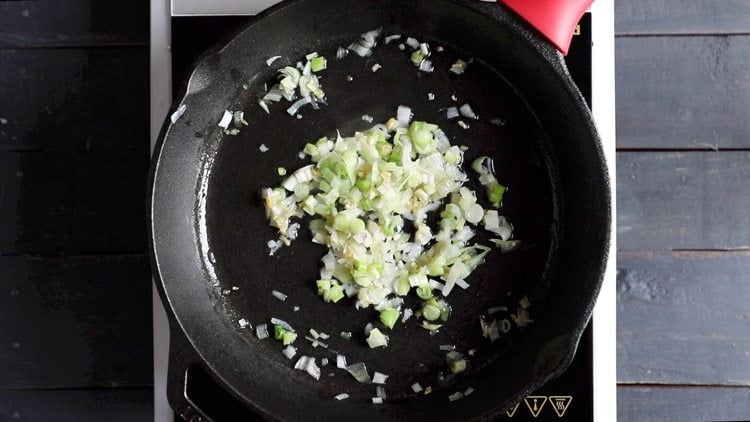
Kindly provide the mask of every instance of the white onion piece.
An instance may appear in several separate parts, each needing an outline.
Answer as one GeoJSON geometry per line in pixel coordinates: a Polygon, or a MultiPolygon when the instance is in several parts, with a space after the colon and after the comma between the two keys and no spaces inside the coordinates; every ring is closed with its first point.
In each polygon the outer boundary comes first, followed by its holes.
{"type": "Polygon", "coordinates": [[[411,385],[411,389],[416,393],[419,393],[423,391],[423,389],[421,385],[418,382],[411,385]]]}
{"type": "Polygon", "coordinates": [[[375,373],[374,371],[372,378],[372,382],[375,384],[385,384],[389,376],[382,373],[376,371],[375,373]]]}
{"type": "Polygon", "coordinates": [[[400,105],[397,110],[397,119],[399,123],[402,127],[407,127],[411,121],[413,114],[411,108],[406,106],[400,105]]]}
{"type": "Polygon", "coordinates": [[[286,330],[288,331],[295,332],[294,328],[288,323],[286,321],[276,318],[271,318],[271,323],[274,325],[278,325],[282,327],[286,330]]]}
{"type": "Polygon", "coordinates": [[[383,399],[379,397],[374,397],[371,399],[373,404],[381,404],[383,403],[383,399]]]}
{"type": "Polygon", "coordinates": [[[260,341],[269,337],[269,334],[267,328],[267,324],[261,324],[257,326],[256,327],[256,336],[260,341]]]}
{"type": "Polygon", "coordinates": [[[446,109],[446,118],[450,120],[454,119],[460,116],[459,108],[455,107],[450,107],[446,109]]]}
{"type": "Polygon", "coordinates": [[[384,400],[387,398],[386,392],[384,387],[379,385],[379,386],[376,387],[376,396],[384,400]]]}
{"type": "Polygon", "coordinates": [[[434,66],[431,60],[426,59],[421,62],[419,66],[419,70],[428,73],[432,73],[434,70],[434,66]]]}
{"type": "Polygon", "coordinates": [[[366,365],[362,362],[357,362],[359,363],[352,364],[346,367],[347,372],[349,372],[358,382],[363,383],[371,383],[371,378],[367,371],[366,365]]]}
{"type": "Polygon", "coordinates": [[[456,281],[455,279],[455,284],[459,287],[464,290],[468,289],[471,286],[463,279],[457,279],[456,281]]]}
{"type": "Polygon", "coordinates": [[[250,324],[247,320],[243,318],[238,321],[240,328],[245,328],[249,326],[250,326],[250,324]]]}
{"type": "Polygon", "coordinates": [[[302,98],[298,100],[294,103],[287,109],[287,113],[291,116],[292,116],[296,115],[298,110],[305,105],[310,104],[312,100],[311,99],[310,97],[305,97],[307,98],[302,98]]]}
{"type": "Polygon", "coordinates": [[[266,65],[270,67],[273,63],[282,57],[283,56],[273,56],[266,60],[266,65]]]}
{"type": "Polygon", "coordinates": [[[286,300],[288,296],[285,294],[276,290],[272,290],[272,292],[271,292],[274,297],[281,301],[286,301],[286,300]]]}
{"type": "Polygon", "coordinates": [[[343,393],[336,395],[334,398],[339,401],[347,399],[350,397],[349,394],[345,393],[343,393]]]}
{"type": "Polygon", "coordinates": [[[337,355],[336,358],[336,364],[337,368],[342,369],[346,369],[347,367],[346,357],[343,355],[337,355]]]}
{"type": "Polygon", "coordinates": [[[282,351],[282,354],[288,359],[290,360],[295,356],[297,352],[297,348],[291,345],[287,345],[282,351]]]}
{"type": "Polygon", "coordinates": [[[463,105],[462,105],[459,110],[462,116],[466,117],[471,119],[478,120],[479,118],[468,103],[467,103],[463,105]]]}
{"type": "Polygon", "coordinates": [[[218,124],[218,126],[225,130],[228,129],[229,125],[232,121],[234,117],[233,113],[227,110],[226,109],[222,118],[218,124]]]}
{"type": "Polygon", "coordinates": [[[409,36],[406,40],[406,44],[410,47],[415,50],[420,48],[420,44],[418,40],[414,38],[410,37],[409,36]]]}
{"type": "Polygon", "coordinates": [[[399,39],[403,36],[399,34],[395,34],[393,35],[392,35],[385,37],[385,44],[388,44],[393,41],[399,39]]]}

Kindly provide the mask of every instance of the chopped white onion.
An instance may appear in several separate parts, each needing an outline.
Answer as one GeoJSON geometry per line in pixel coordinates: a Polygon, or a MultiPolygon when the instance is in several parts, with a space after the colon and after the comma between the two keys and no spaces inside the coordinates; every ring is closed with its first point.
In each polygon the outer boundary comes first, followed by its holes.
{"type": "Polygon", "coordinates": [[[417,382],[411,385],[411,388],[415,393],[419,393],[423,391],[423,389],[421,385],[417,382]]]}
{"type": "Polygon", "coordinates": [[[295,356],[297,352],[297,348],[291,345],[287,345],[282,351],[282,354],[288,359],[290,360],[295,356]]]}
{"type": "Polygon", "coordinates": [[[381,404],[383,403],[383,399],[379,397],[374,397],[371,399],[373,404],[381,404]]]}
{"type": "Polygon", "coordinates": [[[399,34],[394,34],[386,37],[385,38],[385,44],[388,44],[393,41],[399,39],[403,36],[399,34]]]}
{"type": "Polygon", "coordinates": [[[454,119],[460,116],[459,108],[455,107],[450,107],[446,109],[446,118],[450,120],[454,119]]]}
{"type": "Polygon", "coordinates": [[[460,120],[457,122],[460,127],[465,130],[469,129],[470,126],[463,121],[461,120],[460,120]]]}
{"type": "Polygon", "coordinates": [[[455,392],[448,397],[451,402],[458,400],[464,397],[464,394],[461,392],[455,392]]]}
{"type": "Polygon", "coordinates": [[[380,386],[376,386],[376,396],[384,400],[388,399],[384,387],[379,385],[380,386]]]}
{"type": "Polygon", "coordinates": [[[376,371],[375,373],[374,371],[372,378],[372,382],[375,384],[385,384],[389,376],[382,373],[376,371]]]}
{"type": "Polygon", "coordinates": [[[371,122],[375,119],[371,116],[366,114],[361,117],[362,120],[368,123],[373,123],[371,122]]]}
{"type": "Polygon", "coordinates": [[[493,307],[488,309],[487,312],[488,315],[492,315],[499,312],[504,312],[508,311],[508,308],[505,306],[496,306],[498,307],[493,307]]]}
{"type": "Polygon", "coordinates": [[[349,394],[345,393],[343,393],[336,395],[334,398],[339,401],[347,399],[350,397],[349,394]]]}
{"type": "Polygon", "coordinates": [[[402,323],[404,323],[411,318],[412,315],[413,317],[413,310],[410,308],[408,308],[404,309],[402,320],[401,318],[402,323]]]}
{"type": "Polygon", "coordinates": [[[336,360],[336,364],[337,368],[342,369],[347,369],[347,365],[346,358],[344,355],[338,355],[337,353],[336,360]]]}
{"type": "Polygon", "coordinates": [[[459,287],[464,290],[468,289],[471,286],[463,279],[456,279],[455,282],[455,284],[459,287]]]}
{"type": "Polygon", "coordinates": [[[431,60],[426,59],[421,62],[419,66],[419,70],[428,73],[432,73],[434,70],[434,66],[431,60]]]}
{"type": "Polygon", "coordinates": [[[420,44],[418,40],[414,38],[410,37],[409,36],[406,40],[406,44],[410,47],[415,50],[420,48],[420,44]]]}
{"type": "Polygon", "coordinates": [[[368,384],[371,382],[371,378],[367,371],[366,365],[362,362],[357,362],[359,363],[352,364],[346,367],[347,372],[349,372],[357,381],[361,383],[368,384]]]}
{"type": "Polygon", "coordinates": [[[455,345],[451,345],[449,344],[447,345],[443,345],[439,346],[439,350],[444,351],[452,351],[456,349],[455,345]]]}
{"type": "Polygon", "coordinates": [[[428,92],[428,101],[432,101],[435,100],[435,94],[430,92],[429,94],[428,92]]]}
{"type": "Polygon", "coordinates": [[[286,321],[276,318],[271,318],[271,323],[274,325],[278,325],[282,327],[286,330],[288,331],[295,332],[294,328],[288,323],[286,321]]]}
{"type": "Polygon", "coordinates": [[[459,110],[462,116],[466,117],[471,119],[478,120],[479,118],[468,103],[467,103],[463,105],[462,105],[459,110]]]}
{"type": "Polygon", "coordinates": [[[378,64],[380,63],[375,63],[371,68],[372,72],[376,72],[382,68],[382,65],[378,64]]]}
{"type": "Polygon", "coordinates": [[[259,150],[263,153],[265,153],[269,151],[269,149],[265,144],[261,144],[259,147],[259,150]]]}
{"type": "Polygon", "coordinates": [[[336,54],[337,59],[339,59],[339,60],[344,58],[349,55],[349,50],[342,48],[344,47],[339,47],[336,54]]]}
{"type": "Polygon", "coordinates": [[[325,357],[324,357],[322,358],[321,359],[321,367],[327,366],[329,362],[329,359],[325,357]]]}
{"type": "Polygon", "coordinates": [[[251,325],[250,324],[246,319],[245,319],[243,318],[239,320],[238,323],[240,327],[241,328],[245,328],[251,325]]]}
{"type": "Polygon", "coordinates": [[[310,104],[313,100],[309,97],[303,97],[294,103],[287,109],[287,113],[291,116],[292,116],[296,115],[298,110],[305,105],[310,104]]]}
{"type": "Polygon", "coordinates": [[[229,126],[232,121],[234,117],[233,113],[227,110],[226,109],[222,118],[218,124],[218,126],[225,130],[229,128],[229,126]]]}
{"type": "Polygon", "coordinates": [[[411,108],[406,106],[400,105],[397,110],[397,119],[399,123],[403,127],[407,127],[411,121],[413,116],[411,108]]]}
{"type": "Polygon", "coordinates": [[[286,300],[288,296],[285,294],[276,290],[272,290],[272,292],[271,292],[274,297],[281,301],[286,301],[286,300]]]}
{"type": "Polygon", "coordinates": [[[257,326],[256,327],[256,336],[260,341],[269,337],[269,334],[267,328],[267,324],[261,324],[257,326]]]}

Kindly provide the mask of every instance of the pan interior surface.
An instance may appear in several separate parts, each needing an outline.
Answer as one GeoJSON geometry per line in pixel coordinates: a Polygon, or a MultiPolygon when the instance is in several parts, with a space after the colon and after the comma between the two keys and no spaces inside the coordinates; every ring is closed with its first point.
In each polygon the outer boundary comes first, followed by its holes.
{"type": "MultiPolygon", "coordinates": [[[[200,274],[187,270],[192,265],[187,252],[168,269],[167,258],[157,259],[164,289],[177,321],[207,367],[231,393],[265,417],[276,419],[393,418],[427,417],[472,419],[494,415],[564,364],[586,322],[600,281],[603,236],[586,225],[607,223],[606,183],[596,139],[582,100],[575,97],[560,74],[535,47],[506,26],[449,0],[396,1],[296,0],[273,10],[199,65],[187,87],[185,117],[170,128],[160,152],[164,174],[180,166],[169,161],[173,154],[201,167],[195,179],[162,182],[157,172],[154,191],[166,203],[153,205],[180,227],[184,218],[196,229],[188,245],[169,245],[170,223],[155,231],[155,255],[167,247],[195,249],[203,266],[200,274]],[[499,182],[509,187],[499,211],[514,225],[514,236],[523,246],[508,254],[494,249],[468,280],[470,289],[455,289],[447,299],[454,310],[448,322],[433,337],[413,320],[395,325],[388,348],[372,350],[365,345],[363,328],[378,317],[373,309],[355,310],[351,299],[325,305],[314,289],[325,248],[312,243],[305,218],[298,240],[269,257],[267,242],[279,237],[266,218],[259,190],[280,185],[277,167],[293,171],[309,162],[297,156],[306,143],[340,132],[345,137],[395,116],[398,105],[411,106],[415,119],[439,124],[454,145],[466,145],[464,169],[471,179],[468,185],[482,198],[485,192],[469,167],[475,157],[486,155],[493,159],[499,182]],[[256,103],[267,85],[274,83],[278,68],[295,63],[314,50],[330,60],[320,79],[329,103],[318,110],[302,107],[299,119],[286,114],[287,102],[272,104],[268,115],[256,103]],[[288,321],[300,334],[297,354],[329,359],[318,382],[281,355],[282,344],[273,339],[258,340],[250,329],[239,327],[240,318],[255,326],[273,318],[288,321]],[[515,327],[494,344],[483,338],[478,318],[490,308],[508,307],[493,318],[509,319],[523,296],[531,298],[531,317],[536,322],[524,328],[515,327]],[[346,356],[348,363],[365,362],[371,375],[375,370],[388,375],[386,405],[374,408],[369,399],[375,395],[375,386],[358,384],[347,372],[335,368],[336,352],[346,356]],[[401,33],[404,38],[386,45],[381,41],[370,57],[335,58],[336,49],[356,41],[362,32],[382,27],[384,36],[401,33]],[[430,74],[421,72],[408,60],[412,50],[397,47],[408,35],[445,50],[431,55],[436,70],[430,74]],[[440,345],[453,345],[470,360],[467,372],[452,378],[440,345]],[[225,110],[243,111],[248,125],[235,136],[225,135],[217,124],[225,110]],[[468,129],[446,119],[444,109],[469,103],[480,120],[463,119],[468,129]],[[302,338],[310,328],[330,334],[329,349],[314,348],[302,338]],[[190,195],[195,203],[188,216],[168,207],[172,190],[183,204],[190,195]],[[474,60],[460,77],[447,71],[457,59],[474,60]],[[473,395],[449,404],[447,395],[472,387],[473,395]],[[415,381],[436,391],[432,395],[415,394],[410,387],[415,381]],[[335,403],[332,396],[347,392],[351,399],[335,403]],[[272,297],[272,289],[287,294],[286,302],[272,297]],[[309,414],[322,401],[327,404],[321,414],[309,414]],[[576,203],[585,204],[579,212],[565,212],[576,203]],[[269,67],[264,60],[277,55],[282,57],[269,67]],[[352,332],[352,340],[341,339],[340,332],[352,332]],[[373,123],[364,122],[362,115],[372,116],[373,123]],[[566,241],[582,251],[562,246],[566,241]]],[[[479,228],[474,242],[487,245],[490,237],[479,228]]],[[[409,298],[406,306],[418,309],[420,300],[409,298]]],[[[187,238],[176,229],[174,238],[187,238]]]]}

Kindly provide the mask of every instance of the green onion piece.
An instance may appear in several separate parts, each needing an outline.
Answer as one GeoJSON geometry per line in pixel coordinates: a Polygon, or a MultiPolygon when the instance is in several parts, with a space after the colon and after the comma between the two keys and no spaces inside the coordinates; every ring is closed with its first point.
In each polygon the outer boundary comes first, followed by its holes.
{"type": "Polygon", "coordinates": [[[332,302],[336,303],[342,299],[345,296],[343,288],[341,285],[333,285],[324,295],[324,301],[328,303],[332,302]]]}
{"type": "Polygon", "coordinates": [[[283,345],[287,346],[293,343],[296,341],[297,335],[296,333],[290,331],[286,331],[282,334],[282,338],[281,338],[283,345]]]}
{"type": "Polygon", "coordinates": [[[417,50],[412,53],[411,58],[411,62],[415,65],[413,66],[419,67],[422,62],[425,58],[425,55],[420,51],[422,50],[417,50]]]}
{"type": "Polygon", "coordinates": [[[287,174],[287,170],[283,167],[278,167],[277,170],[278,175],[281,176],[285,176],[287,174]]]}
{"type": "Polygon", "coordinates": [[[445,272],[446,260],[444,256],[440,255],[435,257],[427,264],[428,274],[434,277],[443,275],[445,272]]]}
{"type": "Polygon", "coordinates": [[[425,303],[422,309],[422,314],[425,319],[429,321],[434,321],[440,318],[441,311],[439,307],[430,301],[425,303]]]}
{"type": "Polygon", "coordinates": [[[432,289],[428,286],[421,286],[417,287],[416,292],[418,297],[424,300],[428,300],[432,298],[433,296],[432,289]]]}
{"type": "Polygon", "coordinates": [[[316,283],[318,289],[318,293],[322,295],[323,293],[331,288],[332,282],[331,280],[325,279],[320,279],[322,280],[317,280],[316,283]]]}
{"type": "Polygon", "coordinates": [[[440,317],[441,321],[446,322],[450,316],[452,309],[448,303],[443,301],[439,301],[440,309],[440,317]]]}
{"type": "Polygon", "coordinates": [[[370,348],[385,347],[388,345],[388,338],[377,328],[373,328],[370,332],[368,338],[366,340],[370,348]]]}
{"type": "Polygon", "coordinates": [[[396,309],[390,308],[384,308],[380,313],[380,321],[386,326],[390,329],[393,329],[399,317],[399,313],[396,309]]]}
{"type": "Polygon", "coordinates": [[[368,179],[358,179],[356,183],[357,188],[362,192],[365,193],[371,190],[372,186],[372,182],[368,179]]]}
{"type": "Polygon", "coordinates": [[[450,369],[453,374],[458,374],[464,372],[466,369],[467,364],[465,359],[458,359],[460,360],[451,361],[449,364],[450,369]]]}
{"type": "Polygon", "coordinates": [[[496,182],[487,185],[487,192],[489,200],[494,207],[499,206],[507,189],[506,187],[496,182]]]}
{"type": "Polygon", "coordinates": [[[411,286],[409,282],[407,277],[402,277],[396,281],[394,285],[394,289],[397,295],[402,296],[407,296],[411,288],[411,286]]]}
{"type": "Polygon", "coordinates": [[[326,69],[327,67],[327,61],[325,57],[319,56],[320,57],[316,57],[311,60],[311,70],[316,73],[326,69]]]}
{"type": "Polygon", "coordinates": [[[315,144],[307,143],[303,151],[306,155],[313,156],[318,155],[318,148],[315,144]]]}
{"type": "Polygon", "coordinates": [[[285,328],[280,325],[275,325],[274,328],[274,338],[277,340],[283,340],[284,335],[287,331],[285,328]]]}
{"type": "Polygon", "coordinates": [[[354,218],[349,225],[349,229],[350,233],[355,234],[360,233],[366,230],[366,224],[363,219],[358,218],[354,218]]]}
{"type": "Polygon", "coordinates": [[[491,160],[486,156],[481,156],[476,159],[472,163],[471,167],[477,174],[484,175],[492,173],[488,166],[485,165],[485,161],[491,160]]]}

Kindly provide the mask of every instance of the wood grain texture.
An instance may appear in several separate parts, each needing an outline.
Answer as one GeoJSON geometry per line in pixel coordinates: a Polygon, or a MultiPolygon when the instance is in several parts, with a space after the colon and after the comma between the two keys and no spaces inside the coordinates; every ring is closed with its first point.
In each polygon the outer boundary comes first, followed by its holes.
{"type": "Polygon", "coordinates": [[[49,421],[64,422],[143,422],[154,421],[153,389],[95,389],[93,390],[25,391],[0,391],[0,420],[12,422],[18,421],[35,422],[45,422],[49,421]]]}
{"type": "Polygon", "coordinates": [[[0,48],[55,47],[71,47],[111,45],[147,45],[149,38],[149,0],[121,1],[77,0],[38,0],[36,1],[0,1],[0,48]]]}
{"type": "Polygon", "coordinates": [[[617,59],[616,82],[617,148],[661,149],[665,148],[690,149],[750,148],[750,121],[746,112],[750,107],[750,49],[750,35],[736,36],[665,37],[626,37],[616,39],[617,59]]]}
{"type": "Polygon", "coordinates": [[[0,258],[0,389],[119,387],[124,386],[148,386],[152,384],[152,352],[151,279],[148,258],[144,256],[105,257],[33,258],[0,258]]]}
{"type": "Polygon", "coordinates": [[[739,33],[746,34],[750,33],[750,2],[743,0],[619,0],[615,1],[616,34],[620,35],[629,34],[735,34],[739,33]]]}
{"type": "Polygon", "coordinates": [[[0,50],[0,150],[71,150],[96,154],[149,154],[149,67],[148,48],[117,48],[113,49],[60,49],[0,50]]]}
{"type": "Polygon", "coordinates": [[[749,248],[750,242],[750,152],[628,153],[620,152],[617,156],[617,220],[618,248],[622,250],[661,249],[728,249],[749,248]]]}
{"type": "Polygon", "coordinates": [[[70,255],[128,253],[144,253],[146,249],[146,229],[145,208],[148,159],[144,156],[124,155],[101,157],[65,152],[0,152],[0,254],[33,254],[37,255],[66,254],[70,255]]]}
{"type": "Polygon", "coordinates": [[[617,326],[618,382],[626,383],[723,385],[750,386],[750,252],[622,253],[618,254],[617,299],[617,326]]]}
{"type": "Polygon", "coordinates": [[[653,387],[619,386],[618,391],[618,420],[623,421],[653,422],[674,421],[688,422],[695,421],[745,421],[750,420],[750,388],[736,387],[687,387],[683,386],[665,387],[653,387]]]}

